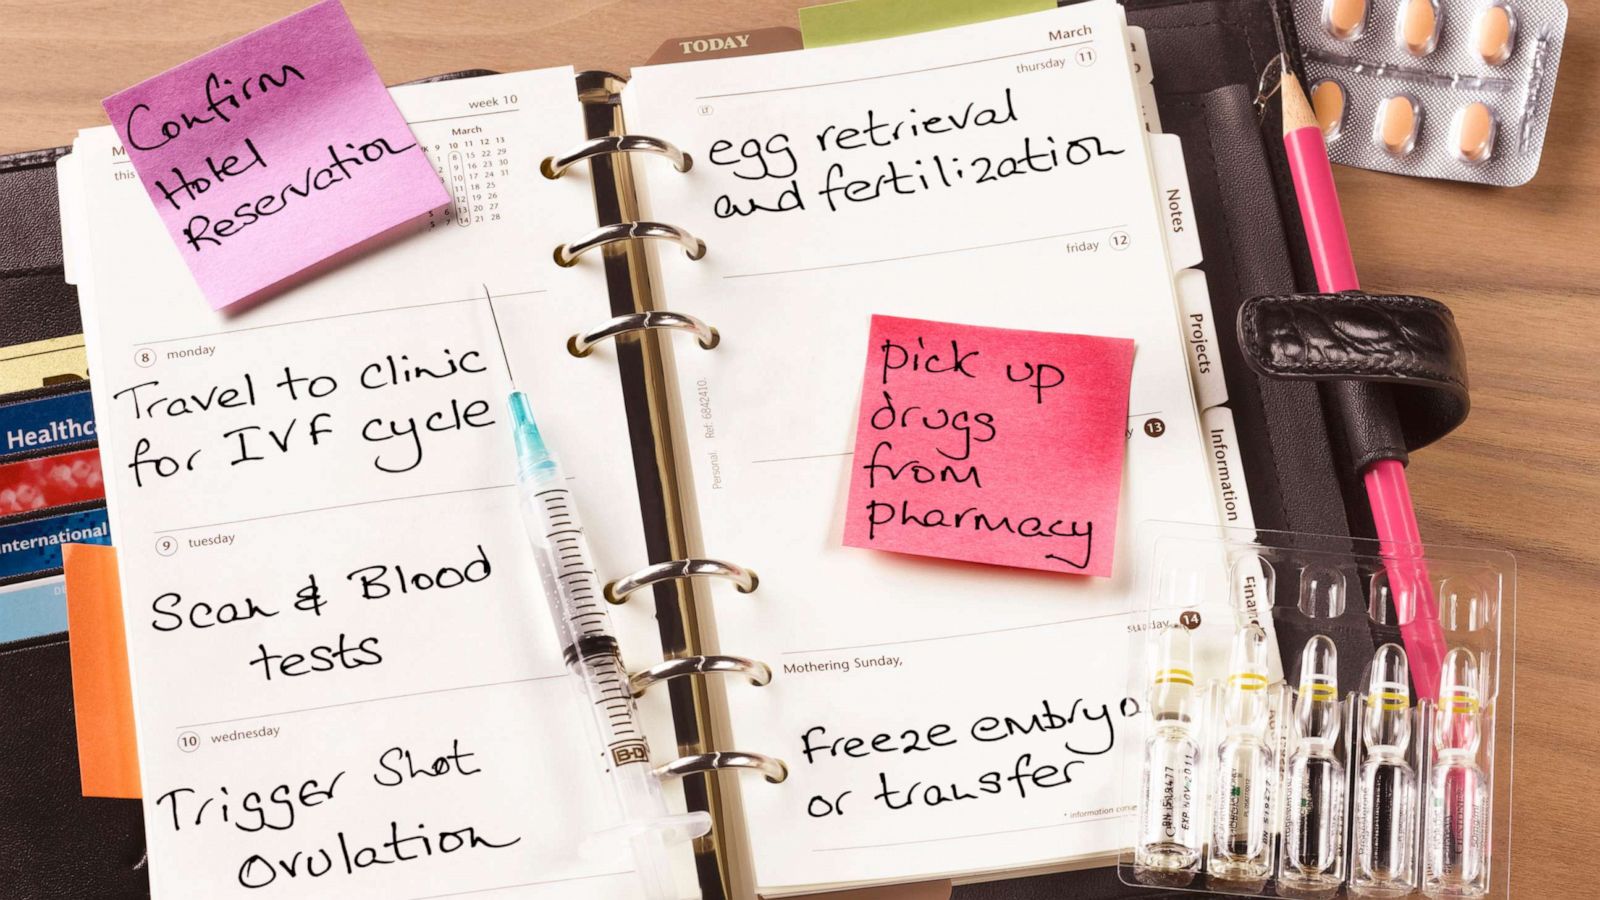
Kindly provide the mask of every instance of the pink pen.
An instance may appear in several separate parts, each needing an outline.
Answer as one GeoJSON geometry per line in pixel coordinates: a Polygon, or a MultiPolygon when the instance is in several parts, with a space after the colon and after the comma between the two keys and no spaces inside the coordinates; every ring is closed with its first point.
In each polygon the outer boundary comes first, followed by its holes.
{"type": "MultiPolygon", "coordinates": [[[[1424,560],[1420,556],[1421,539],[1402,463],[1395,460],[1378,460],[1367,467],[1363,475],[1396,606],[1414,683],[1420,698],[1436,698],[1445,646],[1435,598],[1424,560]]],[[[1284,141],[1319,289],[1323,292],[1355,290],[1359,285],[1322,132],[1297,78],[1286,72],[1281,83],[1284,141]]]]}

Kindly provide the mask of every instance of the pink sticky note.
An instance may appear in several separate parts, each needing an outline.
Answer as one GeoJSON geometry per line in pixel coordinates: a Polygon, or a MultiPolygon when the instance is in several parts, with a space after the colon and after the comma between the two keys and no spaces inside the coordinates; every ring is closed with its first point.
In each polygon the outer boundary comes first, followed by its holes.
{"type": "Polygon", "coordinates": [[[871,324],[849,494],[845,541],[849,546],[992,564],[1107,577],[1111,576],[1134,343],[1126,339],[972,326],[875,315],[871,324]]]}
{"type": "Polygon", "coordinates": [[[128,157],[210,305],[216,310],[258,296],[342,258],[450,201],[445,188],[382,83],[340,2],[327,0],[109,97],[103,103],[128,157]]]}

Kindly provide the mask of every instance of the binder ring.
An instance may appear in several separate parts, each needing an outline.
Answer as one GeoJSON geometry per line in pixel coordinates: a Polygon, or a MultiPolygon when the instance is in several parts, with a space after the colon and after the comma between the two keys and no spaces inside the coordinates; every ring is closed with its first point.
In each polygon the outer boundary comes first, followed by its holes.
{"type": "Polygon", "coordinates": [[[720,334],[716,329],[691,315],[667,311],[650,311],[615,317],[597,328],[569,337],[567,348],[572,355],[580,358],[590,355],[596,345],[605,340],[635,331],[651,329],[677,329],[691,332],[697,336],[700,346],[705,349],[714,349],[720,342],[720,334]]]}
{"type": "Polygon", "coordinates": [[[755,571],[728,562],[706,558],[691,558],[664,562],[651,565],[609,582],[604,587],[605,600],[613,604],[624,603],[629,594],[654,584],[675,579],[698,577],[719,577],[733,582],[740,593],[751,593],[757,588],[759,581],[755,571]]]}
{"type": "Polygon", "coordinates": [[[702,259],[707,251],[705,242],[679,227],[664,223],[648,221],[634,221],[601,226],[577,241],[558,245],[553,252],[555,262],[562,267],[574,266],[582,254],[597,247],[625,240],[650,238],[671,240],[682,247],[690,260],[702,259]]]}
{"type": "Polygon", "coordinates": [[[714,673],[744,674],[756,686],[763,686],[771,682],[771,669],[764,663],[743,657],[724,655],[702,655],[680,658],[668,659],[630,676],[629,684],[632,695],[638,697],[655,684],[679,677],[697,674],[714,673]]]}
{"type": "Polygon", "coordinates": [[[691,774],[733,768],[745,768],[761,772],[769,783],[781,783],[787,778],[788,766],[780,759],[761,754],[738,751],[722,751],[685,756],[656,767],[655,774],[660,778],[682,777],[691,774]]]}
{"type": "Polygon", "coordinates": [[[605,136],[589,140],[563,155],[547,157],[540,163],[540,171],[548,179],[558,179],[570,168],[581,161],[595,156],[618,153],[643,152],[660,154],[670,159],[679,173],[690,171],[693,163],[692,157],[665,140],[639,134],[625,134],[605,136]]]}

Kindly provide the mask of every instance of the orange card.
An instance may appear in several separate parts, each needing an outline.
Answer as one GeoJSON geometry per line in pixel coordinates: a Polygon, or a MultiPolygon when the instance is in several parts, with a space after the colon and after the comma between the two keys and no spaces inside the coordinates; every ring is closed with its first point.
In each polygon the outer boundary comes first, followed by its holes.
{"type": "Polygon", "coordinates": [[[116,552],[111,546],[68,544],[63,547],[74,698],[82,789],[85,796],[125,798],[140,798],[141,791],[116,552]]]}
{"type": "Polygon", "coordinates": [[[845,536],[846,545],[959,560],[1107,577],[1111,576],[1134,345],[1129,339],[960,325],[907,318],[873,316],[857,428],[845,536]]]}

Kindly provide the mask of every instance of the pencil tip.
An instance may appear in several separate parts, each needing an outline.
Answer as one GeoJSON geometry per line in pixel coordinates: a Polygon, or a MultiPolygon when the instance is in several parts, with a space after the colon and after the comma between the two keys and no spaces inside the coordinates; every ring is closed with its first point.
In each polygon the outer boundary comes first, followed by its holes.
{"type": "Polygon", "coordinates": [[[1283,132],[1286,136],[1291,132],[1307,127],[1320,127],[1313,110],[1297,77],[1290,71],[1285,70],[1281,80],[1279,90],[1282,104],[1283,132]]]}

